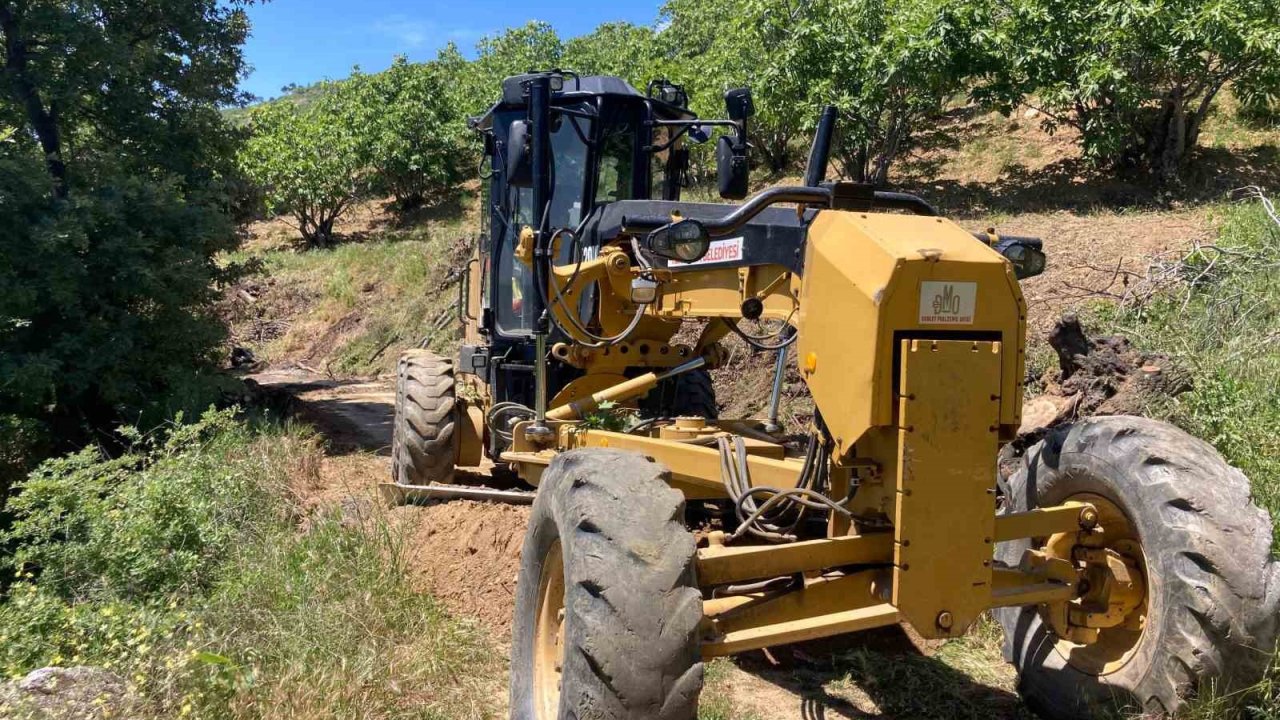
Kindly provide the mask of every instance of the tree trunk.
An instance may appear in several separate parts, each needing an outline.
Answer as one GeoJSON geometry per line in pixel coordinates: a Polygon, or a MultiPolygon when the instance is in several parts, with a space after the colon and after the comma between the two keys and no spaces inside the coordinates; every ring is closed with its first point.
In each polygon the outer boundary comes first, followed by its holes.
{"type": "Polygon", "coordinates": [[[786,133],[774,132],[769,135],[768,139],[761,147],[761,152],[771,172],[778,173],[785,170],[789,157],[786,133]]]}
{"type": "Polygon", "coordinates": [[[1191,126],[1196,116],[1187,112],[1186,99],[1182,88],[1174,88],[1164,100],[1162,107],[1145,131],[1146,143],[1145,162],[1153,176],[1161,183],[1176,181],[1188,152],[1194,143],[1190,135],[1199,131],[1191,126]]]}
{"type": "Polygon", "coordinates": [[[324,220],[319,223],[315,234],[318,246],[322,248],[327,248],[332,246],[333,234],[333,229],[335,218],[330,217],[324,220]]]}
{"type": "Polygon", "coordinates": [[[0,5],[0,27],[5,37],[5,74],[9,80],[11,93],[23,108],[45,156],[47,169],[53,181],[53,190],[55,197],[66,198],[68,193],[65,163],[62,158],[62,153],[56,106],[45,107],[35,82],[28,72],[29,53],[19,20],[10,5],[0,5]]]}

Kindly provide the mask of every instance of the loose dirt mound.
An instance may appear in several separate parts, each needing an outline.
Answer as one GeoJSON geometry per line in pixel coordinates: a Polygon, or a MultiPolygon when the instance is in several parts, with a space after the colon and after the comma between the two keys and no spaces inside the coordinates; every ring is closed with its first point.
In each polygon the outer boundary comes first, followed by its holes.
{"type": "Polygon", "coordinates": [[[454,613],[479,619],[491,628],[493,637],[502,642],[508,642],[520,551],[530,511],[528,507],[466,501],[452,501],[423,507],[406,506],[392,510],[392,517],[405,528],[409,571],[416,587],[440,600],[454,613]]]}
{"type": "Polygon", "coordinates": [[[1041,380],[1045,390],[1027,403],[1022,430],[1023,435],[1082,417],[1105,415],[1143,415],[1152,400],[1162,397],[1172,397],[1191,389],[1189,379],[1175,367],[1167,355],[1141,352],[1124,336],[1088,337],[1075,314],[1067,314],[1058,320],[1047,340],[1059,357],[1059,369],[1047,371],[1041,380]]]}
{"type": "Polygon", "coordinates": [[[1017,470],[1019,456],[1052,428],[1082,418],[1111,415],[1146,415],[1153,402],[1182,394],[1192,387],[1190,378],[1165,355],[1141,352],[1125,337],[1119,335],[1090,337],[1074,314],[1065,314],[1057,321],[1048,337],[1048,343],[1058,355],[1059,368],[1046,371],[1039,381],[1043,391],[1025,401],[1019,437],[1002,451],[1000,465],[1002,473],[1007,475],[1017,470]]]}

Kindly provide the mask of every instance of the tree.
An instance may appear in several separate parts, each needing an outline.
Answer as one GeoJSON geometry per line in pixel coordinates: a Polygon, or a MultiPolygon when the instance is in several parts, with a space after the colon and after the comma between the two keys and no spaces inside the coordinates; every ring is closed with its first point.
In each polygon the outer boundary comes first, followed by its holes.
{"type": "Polygon", "coordinates": [[[363,194],[369,190],[373,181],[373,170],[364,153],[364,142],[346,107],[351,92],[340,84],[329,83],[317,101],[300,108],[285,102],[269,103],[254,109],[250,116],[250,134],[239,155],[242,170],[262,189],[267,211],[292,216],[304,240],[313,248],[331,245],[335,221],[363,194]]]}
{"type": "Polygon", "coordinates": [[[402,210],[420,206],[428,196],[439,196],[455,190],[463,175],[461,128],[462,113],[445,90],[438,66],[431,64],[411,64],[403,57],[397,57],[389,69],[374,75],[355,74],[343,84],[340,103],[345,119],[357,131],[361,154],[377,173],[376,181],[380,188],[393,194],[402,210]]]}
{"type": "Polygon", "coordinates": [[[453,95],[465,116],[479,115],[488,109],[500,96],[502,79],[534,70],[551,69],[562,65],[564,46],[553,28],[545,22],[532,21],[522,26],[508,29],[499,34],[482,38],[475,46],[477,56],[474,61],[466,61],[452,42],[439,52],[436,62],[444,76],[450,78],[453,95]]]}
{"type": "Polygon", "coordinates": [[[241,101],[236,85],[245,68],[240,50],[248,29],[243,0],[152,0],[146,3],[115,0],[15,0],[0,3],[0,45],[4,50],[0,80],[0,127],[9,128],[0,144],[0,412],[40,423],[59,444],[84,442],[86,431],[102,428],[125,417],[144,423],[157,422],[173,410],[203,406],[217,393],[211,378],[222,331],[211,310],[215,283],[227,275],[212,258],[235,243],[234,229],[224,213],[237,135],[224,124],[218,108],[241,101]]]}
{"type": "Polygon", "coordinates": [[[702,117],[722,117],[725,113],[723,95],[729,88],[751,86],[757,114],[750,124],[754,148],[773,172],[782,172],[793,158],[791,143],[806,124],[802,108],[806,96],[805,69],[796,62],[797,21],[801,19],[807,0],[751,0],[742,3],[731,0],[669,0],[661,10],[666,29],[659,33],[680,72],[672,80],[685,82],[690,92],[692,108],[702,117]]]}
{"type": "Polygon", "coordinates": [[[925,0],[834,0],[807,5],[798,26],[792,59],[808,91],[807,117],[816,119],[819,107],[832,103],[841,111],[836,153],[847,177],[881,186],[887,184],[892,163],[911,149],[917,128],[940,113],[947,98],[962,89],[971,67],[968,49],[979,17],[971,4],[925,0]]]}
{"type": "Polygon", "coordinates": [[[0,1],[0,33],[4,48],[4,89],[8,115],[37,141],[57,196],[66,198],[75,179],[68,176],[77,164],[84,173],[91,169],[66,154],[68,137],[85,149],[83,161],[105,159],[96,151],[114,145],[136,148],[127,161],[128,169],[153,168],[184,174],[201,171],[210,142],[219,142],[222,131],[217,106],[234,104],[242,97],[235,86],[244,67],[241,49],[249,28],[242,8],[253,0],[234,0],[224,3],[213,0],[154,0],[145,4],[103,0],[69,3],[52,0],[0,1]]]}
{"type": "Polygon", "coordinates": [[[695,108],[702,115],[723,113],[717,105],[725,88],[747,84],[752,88],[758,114],[752,123],[752,143],[774,173],[784,171],[795,157],[794,139],[813,126],[822,105],[834,104],[842,111],[837,156],[849,176],[877,184],[886,184],[891,163],[910,148],[914,132],[921,122],[938,113],[946,97],[962,88],[968,67],[966,34],[973,28],[972,3],[945,3],[938,0],[751,0],[741,3],[724,0],[670,0],[662,9],[670,28],[662,32],[681,63],[695,78],[695,108]]]}
{"type": "Polygon", "coordinates": [[[1274,96],[1280,88],[1280,4],[1272,0],[1147,0],[1103,4],[1084,0],[1011,0],[992,7],[985,47],[989,50],[983,78],[974,95],[1006,113],[1023,102],[1042,111],[1049,130],[1065,124],[1079,130],[1085,156],[1101,163],[1136,165],[1165,180],[1174,178],[1197,143],[1200,130],[1222,88],[1232,82],[1253,99],[1274,96]]]}

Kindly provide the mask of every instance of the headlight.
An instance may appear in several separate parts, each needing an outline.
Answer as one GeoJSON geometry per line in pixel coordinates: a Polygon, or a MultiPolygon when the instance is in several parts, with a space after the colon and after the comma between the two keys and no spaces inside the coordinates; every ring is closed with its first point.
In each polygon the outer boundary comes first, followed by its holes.
{"type": "Polygon", "coordinates": [[[685,219],[659,228],[648,235],[645,242],[646,249],[654,255],[687,263],[695,262],[705,256],[710,246],[710,239],[704,225],[697,220],[685,219]]]}

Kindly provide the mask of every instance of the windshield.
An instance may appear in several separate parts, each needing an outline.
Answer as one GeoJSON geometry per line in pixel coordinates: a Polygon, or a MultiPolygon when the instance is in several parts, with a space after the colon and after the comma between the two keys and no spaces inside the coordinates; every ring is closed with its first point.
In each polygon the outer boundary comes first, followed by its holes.
{"type": "MultiPolygon", "coordinates": [[[[518,240],[520,228],[533,224],[532,188],[508,187],[507,206],[510,210],[498,258],[497,276],[498,280],[497,324],[500,331],[507,334],[527,334],[533,330],[535,320],[531,304],[525,301],[535,293],[530,268],[514,259],[514,248],[518,240]]],[[[578,227],[583,215],[583,197],[587,166],[587,148],[579,134],[590,138],[591,120],[556,114],[553,119],[551,131],[553,188],[547,221],[549,230],[578,227]]],[[[557,263],[567,262],[570,243],[562,243],[557,263]]]]}

